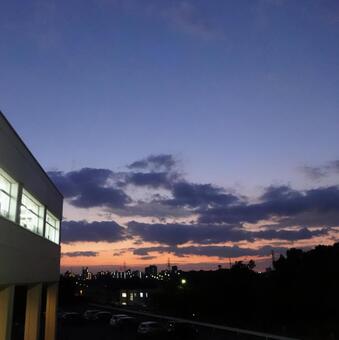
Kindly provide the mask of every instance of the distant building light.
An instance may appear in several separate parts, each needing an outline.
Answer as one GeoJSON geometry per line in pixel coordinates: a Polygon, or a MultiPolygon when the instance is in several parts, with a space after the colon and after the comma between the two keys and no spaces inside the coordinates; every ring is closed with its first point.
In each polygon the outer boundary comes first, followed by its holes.
{"type": "Polygon", "coordinates": [[[182,278],[184,279],[181,279],[181,284],[184,285],[187,283],[186,279],[182,278]]]}
{"type": "Polygon", "coordinates": [[[143,292],[140,292],[140,296],[142,299],[144,295],[143,292]]]}
{"type": "Polygon", "coordinates": [[[122,292],[121,296],[124,298],[127,298],[127,293],[126,292],[122,292]]]}

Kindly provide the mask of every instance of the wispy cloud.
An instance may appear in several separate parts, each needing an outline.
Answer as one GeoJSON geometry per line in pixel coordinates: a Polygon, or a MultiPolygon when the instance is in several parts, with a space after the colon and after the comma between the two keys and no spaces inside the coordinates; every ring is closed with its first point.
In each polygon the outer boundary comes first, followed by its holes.
{"type": "Polygon", "coordinates": [[[72,252],[65,252],[61,254],[61,256],[66,257],[97,257],[99,254],[99,252],[93,251],[74,251],[72,252]]]}
{"type": "Polygon", "coordinates": [[[300,168],[300,169],[305,175],[306,176],[312,180],[319,180],[332,174],[339,174],[339,160],[336,160],[328,162],[326,164],[319,166],[313,166],[305,165],[301,167],[300,168]]]}

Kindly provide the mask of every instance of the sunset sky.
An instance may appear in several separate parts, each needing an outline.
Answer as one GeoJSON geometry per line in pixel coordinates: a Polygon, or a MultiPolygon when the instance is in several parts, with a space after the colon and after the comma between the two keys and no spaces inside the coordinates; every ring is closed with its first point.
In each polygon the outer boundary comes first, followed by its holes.
{"type": "Polygon", "coordinates": [[[256,259],[259,269],[267,266],[272,249],[279,255],[291,247],[311,247],[317,244],[332,244],[339,238],[339,2],[335,0],[232,0],[226,1],[208,0],[26,0],[0,1],[0,107],[65,197],[62,237],[62,270],[88,265],[94,268],[143,267],[150,264],[166,265],[168,259],[183,268],[216,268],[219,263],[227,267],[230,261],[256,259]]]}

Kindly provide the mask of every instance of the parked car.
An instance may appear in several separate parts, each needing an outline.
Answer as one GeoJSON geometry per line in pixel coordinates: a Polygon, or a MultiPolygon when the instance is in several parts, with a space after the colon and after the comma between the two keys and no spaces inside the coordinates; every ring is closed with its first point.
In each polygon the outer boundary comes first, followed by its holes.
{"type": "Polygon", "coordinates": [[[114,327],[115,327],[122,330],[136,330],[138,326],[138,322],[136,318],[134,317],[129,316],[125,316],[125,317],[118,318],[116,322],[114,327]]]}
{"type": "Polygon", "coordinates": [[[96,320],[96,314],[101,311],[99,310],[86,310],[83,315],[84,319],[94,321],[92,320],[96,320]]]}
{"type": "Polygon", "coordinates": [[[193,325],[188,323],[180,322],[174,322],[172,321],[168,323],[167,327],[167,331],[170,337],[171,338],[177,340],[195,339],[198,337],[199,333],[197,328],[193,325]]]}
{"type": "Polygon", "coordinates": [[[83,319],[80,313],[76,312],[64,312],[62,316],[62,321],[66,323],[80,323],[84,320],[83,319]]]}
{"type": "Polygon", "coordinates": [[[164,326],[160,323],[155,321],[148,321],[140,323],[137,329],[137,334],[139,338],[151,338],[160,336],[166,334],[166,330],[164,326]]]}
{"type": "Polygon", "coordinates": [[[94,317],[94,320],[102,322],[109,322],[112,316],[112,314],[110,312],[106,311],[100,311],[96,313],[94,317]]]}
{"type": "Polygon", "coordinates": [[[128,315],[124,314],[115,314],[117,315],[112,315],[112,316],[109,323],[110,323],[111,326],[115,326],[117,322],[117,320],[124,317],[128,317],[128,315]]]}

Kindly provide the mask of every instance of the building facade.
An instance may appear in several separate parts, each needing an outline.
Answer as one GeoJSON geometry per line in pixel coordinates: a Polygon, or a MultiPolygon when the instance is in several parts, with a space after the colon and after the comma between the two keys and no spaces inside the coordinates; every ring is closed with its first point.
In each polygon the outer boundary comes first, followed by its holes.
{"type": "Polygon", "coordinates": [[[119,303],[122,307],[127,305],[132,306],[139,306],[146,307],[149,300],[149,294],[150,294],[149,290],[141,289],[124,289],[119,291],[119,303]]]}
{"type": "Polygon", "coordinates": [[[11,335],[15,286],[27,286],[25,321],[24,340],[35,340],[39,338],[41,315],[44,315],[44,340],[55,340],[58,284],[60,272],[60,227],[62,216],[63,197],[34,157],[0,111],[0,340],[11,340],[11,335]],[[42,301],[46,301],[46,305],[42,306],[42,301]],[[44,291],[47,296],[42,296],[44,291]]]}

